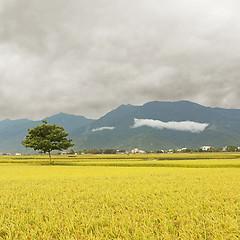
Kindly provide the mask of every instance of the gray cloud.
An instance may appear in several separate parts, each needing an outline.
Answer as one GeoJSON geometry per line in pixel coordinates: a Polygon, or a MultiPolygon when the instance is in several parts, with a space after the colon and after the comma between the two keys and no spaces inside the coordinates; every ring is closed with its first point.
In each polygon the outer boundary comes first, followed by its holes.
{"type": "Polygon", "coordinates": [[[195,133],[199,133],[203,131],[209,124],[207,123],[202,123],[190,121],[183,121],[177,122],[175,121],[163,122],[159,120],[147,119],[138,119],[134,118],[134,124],[132,127],[132,128],[136,128],[146,126],[159,129],[167,129],[179,131],[189,131],[195,133]]]}
{"type": "Polygon", "coordinates": [[[191,100],[208,106],[229,107],[240,108],[239,104],[240,72],[238,64],[240,60],[240,17],[238,11],[240,4],[239,0],[184,0],[180,1],[172,0],[131,0],[101,0],[97,1],[89,0],[76,1],[54,0],[2,0],[0,4],[0,119],[27,117],[31,119],[39,119],[60,112],[79,114],[88,117],[98,117],[121,104],[140,104],[153,100],[191,100]]]}

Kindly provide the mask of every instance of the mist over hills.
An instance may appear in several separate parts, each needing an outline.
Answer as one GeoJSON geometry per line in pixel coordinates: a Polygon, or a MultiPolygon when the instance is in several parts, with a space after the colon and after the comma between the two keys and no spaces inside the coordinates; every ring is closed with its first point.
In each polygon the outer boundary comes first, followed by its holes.
{"type": "MultiPolygon", "coordinates": [[[[222,147],[226,145],[233,145],[240,146],[240,109],[227,109],[206,107],[189,101],[167,102],[161,102],[156,101],[149,102],[141,106],[126,105],[122,105],[100,118],[95,120],[76,115],[61,113],[45,118],[51,124],[56,124],[64,127],[75,144],[74,148],[75,150],[95,148],[99,149],[110,148],[124,149],[129,150],[136,147],[146,150],[153,150],[185,147],[192,148],[198,148],[204,145],[210,145],[214,147],[222,147]]],[[[16,152],[27,153],[33,151],[21,145],[21,141],[25,138],[28,129],[40,124],[42,121],[34,121],[26,119],[12,120],[7,119],[0,122],[0,152],[16,152]]]]}

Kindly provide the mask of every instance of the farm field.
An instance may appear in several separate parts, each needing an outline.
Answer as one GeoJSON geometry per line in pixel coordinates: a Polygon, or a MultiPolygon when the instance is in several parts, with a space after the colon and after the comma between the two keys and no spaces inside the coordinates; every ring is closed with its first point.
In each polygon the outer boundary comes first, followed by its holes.
{"type": "Polygon", "coordinates": [[[0,161],[0,239],[240,239],[240,153],[198,153],[193,154],[123,155],[111,155],[53,156],[54,164],[49,166],[47,156],[1,156],[0,161]]]}

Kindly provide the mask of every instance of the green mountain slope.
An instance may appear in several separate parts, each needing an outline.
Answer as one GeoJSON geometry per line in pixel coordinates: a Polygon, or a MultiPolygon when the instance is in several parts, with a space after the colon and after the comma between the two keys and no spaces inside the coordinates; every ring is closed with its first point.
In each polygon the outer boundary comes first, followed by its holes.
{"type": "Polygon", "coordinates": [[[204,145],[210,145],[216,147],[221,147],[232,144],[236,145],[240,145],[240,123],[237,119],[232,117],[232,113],[227,111],[223,113],[212,108],[202,106],[198,104],[187,101],[171,102],[159,102],[156,101],[147,103],[142,106],[122,105],[107,114],[99,119],[82,128],[76,129],[72,135],[75,139],[77,148],[120,148],[129,149],[137,147],[147,150],[165,149],[181,147],[198,148],[204,145]],[[186,131],[180,131],[165,129],[159,129],[146,126],[133,129],[134,118],[145,119],[159,120],[163,122],[176,121],[174,122],[190,121],[210,124],[203,132],[197,133],[186,131]],[[96,132],[91,131],[102,127],[114,127],[114,130],[104,130],[96,132]]]}
{"type": "MultiPolygon", "coordinates": [[[[240,146],[240,109],[231,109],[211,108],[187,101],[171,102],[161,102],[156,101],[149,102],[141,106],[126,105],[122,105],[96,120],[88,119],[82,116],[61,113],[45,118],[51,124],[56,124],[64,127],[69,133],[69,138],[72,138],[75,144],[74,149],[79,150],[85,148],[99,148],[97,149],[111,148],[124,149],[129,150],[136,147],[146,150],[154,150],[176,148],[186,147],[191,148],[198,148],[204,145],[210,145],[214,147],[222,147],[226,145],[233,145],[240,146]],[[178,129],[182,121],[189,121],[199,124],[209,124],[203,131],[183,131],[183,129],[178,129]],[[134,119],[144,122],[140,119],[147,119],[152,123],[142,126],[133,128],[134,123],[134,119]],[[174,124],[178,126],[177,130],[172,128],[155,128],[159,123],[165,126],[174,124]]],[[[32,121],[27,119],[13,120],[6,119],[0,122],[0,152],[20,152],[24,153],[32,151],[24,148],[21,143],[27,133],[27,129],[42,123],[39,121],[32,121]]]]}
{"type": "MultiPolygon", "coordinates": [[[[43,123],[40,121],[34,121],[26,119],[12,120],[7,119],[0,122],[0,152],[5,153],[9,152],[14,153],[18,152],[25,153],[30,153],[34,152],[30,149],[26,149],[21,143],[22,140],[24,140],[27,134],[27,130],[32,128],[43,123]]],[[[71,132],[74,128],[78,128],[93,121],[81,116],[77,116],[69,114],[59,113],[59,114],[49,117],[45,119],[51,124],[56,124],[64,127],[66,131],[71,132]]]]}

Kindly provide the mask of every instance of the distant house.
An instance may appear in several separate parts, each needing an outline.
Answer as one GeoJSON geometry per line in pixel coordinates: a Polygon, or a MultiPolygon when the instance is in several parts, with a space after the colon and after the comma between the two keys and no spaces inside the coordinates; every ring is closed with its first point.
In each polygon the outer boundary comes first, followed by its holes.
{"type": "Polygon", "coordinates": [[[226,146],[222,148],[222,151],[226,151],[227,150],[227,146],[226,146]]]}
{"type": "Polygon", "coordinates": [[[182,149],[177,149],[177,152],[182,152],[187,150],[187,148],[180,148],[182,149]]]}
{"type": "Polygon", "coordinates": [[[143,154],[146,152],[137,148],[135,148],[130,152],[133,154],[143,154]]]}
{"type": "Polygon", "coordinates": [[[209,151],[215,149],[211,146],[202,146],[200,149],[203,151],[209,151]]]}
{"type": "Polygon", "coordinates": [[[16,156],[21,156],[21,153],[15,153],[16,156]]]}

